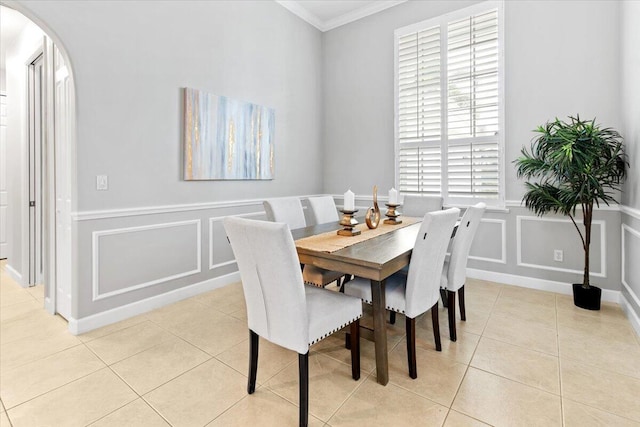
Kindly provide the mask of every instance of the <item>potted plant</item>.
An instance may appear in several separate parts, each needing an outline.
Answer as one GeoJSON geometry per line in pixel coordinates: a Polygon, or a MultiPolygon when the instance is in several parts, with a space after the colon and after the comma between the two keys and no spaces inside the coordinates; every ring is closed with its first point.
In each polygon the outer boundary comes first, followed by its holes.
{"type": "Polygon", "coordinates": [[[568,123],[557,119],[535,129],[538,136],[534,138],[529,152],[525,147],[521,152],[522,156],[515,160],[518,177],[533,180],[525,183],[527,190],[523,197],[526,206],[540,216],[550,212],[559,213],[569,216],[580,236],[584,252],[584,270],[582,284],[573,284],[574,304],[579,307],[592,310],[600,310],[601,289],[590,285],[589,252],[594,204],[616,202],[614,192],[620,188],[626,174],[627,162],[621,135],[613,128],[603,128],[593,120],[584,121],[577,117],[569,117],[568,123]],[[576,221],[576,210],[579,206],[582,211],[582,229],[576,221]]]}

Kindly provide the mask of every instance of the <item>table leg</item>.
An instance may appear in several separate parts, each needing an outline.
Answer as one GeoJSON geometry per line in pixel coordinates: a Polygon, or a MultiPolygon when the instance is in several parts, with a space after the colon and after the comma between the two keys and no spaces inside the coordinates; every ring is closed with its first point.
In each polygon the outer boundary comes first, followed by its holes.
{"type": "Polygon", "coordinates": [[[386,385],[388,382],[388,360],[387,341],[386,318],[385,285],[385,280],[379,281],[371,280],[372,301],[374,326],[375,348],[376,358],[377,380],[379,384],[386,385]]]}

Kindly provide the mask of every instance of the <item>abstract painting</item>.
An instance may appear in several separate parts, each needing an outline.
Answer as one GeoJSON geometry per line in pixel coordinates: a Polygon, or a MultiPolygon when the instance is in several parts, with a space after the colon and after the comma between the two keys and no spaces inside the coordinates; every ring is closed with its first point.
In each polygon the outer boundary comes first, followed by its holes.
{"type": "Polygon", "coordinates": [[[223,96],[218,96],[194,89],[184,88],[184,180],[269,180],[274,178],[274,137],[275,115],[274,109],[243,101],[236,100],[223,96]]]}

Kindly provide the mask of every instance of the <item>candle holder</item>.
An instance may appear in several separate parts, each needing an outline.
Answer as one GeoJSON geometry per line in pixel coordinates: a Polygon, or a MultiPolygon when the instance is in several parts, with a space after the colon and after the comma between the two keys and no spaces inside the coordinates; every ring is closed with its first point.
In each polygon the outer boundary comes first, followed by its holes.
{"type": "Polygon", "coordinates": [[[384,205],[386,205],[388,209],[385,215],[388,218],[384,220],[384,224],[397,225],[402,223],[402,220],[397,219],[401,214],[400,212],[395,210],[397,209],[396,208],[402,205],[398,204],[390,204],[388,203],[384,205]]]}
{"type": "Polygon", "coordinates": [[[343,214],[343,218],[341,219],[340,224],[344,227],[342,230],[338,230],[337,233],[338,235],[347,236],[353,236],[360,235],[361,231],[354,228],[359,222],[354,218],[354,214],[359,210],[352,210],[354,211],[346,210],[340,210],[343,214]]]}

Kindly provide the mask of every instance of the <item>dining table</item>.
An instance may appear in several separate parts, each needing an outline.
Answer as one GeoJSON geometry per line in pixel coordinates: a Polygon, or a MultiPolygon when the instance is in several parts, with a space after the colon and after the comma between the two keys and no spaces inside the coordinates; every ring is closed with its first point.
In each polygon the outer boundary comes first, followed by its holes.
{"type": "Polygon", "coordinates": [[[420,226],[420,219],[416,218],[410,219],[403,224],[393,225],[379,224],[387,228],[383,234],[372,232],[367,235],[367,227],[361,227],[362,236],[337,236],[336,231],[342,228],[337,222],[315,225],[292,230],[300,263],[306,265],[312,265],[329,270],[336,271],[349,275],[353,275],[370,280],[372,295],[373,321],[373,337],[375,348],[377,379],[379,384],[386,385],[389,381],[385,293],[385,280],[390,276],[409,264],[412,252],[420,226]],[[335,233],[338,241],[344,241],[348,246],[339,245],[333,250],[308,244],[310,236],[325,236],[329,238],[335,233]]]}

